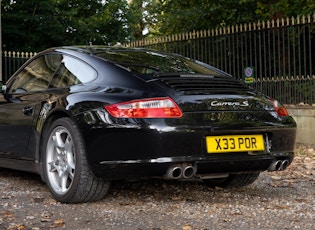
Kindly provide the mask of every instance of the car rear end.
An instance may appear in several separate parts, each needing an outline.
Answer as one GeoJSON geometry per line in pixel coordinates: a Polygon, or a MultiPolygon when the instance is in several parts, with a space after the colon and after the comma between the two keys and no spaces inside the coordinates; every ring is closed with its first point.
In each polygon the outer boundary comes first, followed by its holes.
{"type": "MultiPolygon", "coordinates": [[[[240,81],[212,67],[207,74],[203,70],[210,67],[198,62],[193,62],[199,71],[179,71],[175,73],[170,73],[166,70],[154,66],[154,60],[147,64],[143,61],[139,64],[131,63],[129,69],[131,77],[149,86],[141,92],[145,97],[136,97],[125,100],[113,102],[104,106],[102,118],[103,125],[97,130],[87,131],[89,152],[94,152],[89,160],[96,175],[113,179],[118,179],[150,177],[163,177],[168,179],[215,178],[226,177],[231,174],[249,172],[260,172],[266,170],[284,170],[293,160],[295,143],[296,123],[279,102],[263,95],[251,89],[240,81]],[[135,71],[134,68],[140,68],[145,71],[135,71]],[[98,149],[104,142],[104,150],[98,149]]],[[[115,61],[128,70],[126,62],[115,61]]],[[[127,98],[120,95],[116,98],[127,98]]]]}

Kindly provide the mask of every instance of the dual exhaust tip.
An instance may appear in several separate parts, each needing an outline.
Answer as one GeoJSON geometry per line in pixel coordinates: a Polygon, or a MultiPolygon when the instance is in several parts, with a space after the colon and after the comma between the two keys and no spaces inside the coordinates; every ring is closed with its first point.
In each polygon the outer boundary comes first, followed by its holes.
{"type": "Polygon", "coordinates": [[[286,169],[289,165],[290,164],[289,160],[285,159],[286,160],[276,160],[272,162],[268,169],[268,171],[282,171],[286,169]]]}
{"type": "MultiPolygon", "coordinates": [[[[164,176],[165,179],[189,179],[195,176],[195,175],[197,171],[197,167],[195,164],[187,163],[178,163],[180,164],[175,164],[170,166],[167,170],[164,176]]],[[[274,160],[271,164],[268,169],[268,171],[282,171],[286,169],[290,164],[289,160],[288,159],[285,159],[281,160],[274,160]]]]}
{"type": "Polygon", "coordinates": [[[169,179],[187,179],[191,178],[196,174],[197,170],[197,166],[190,163],[183,163],[181,164],[175,164],[170,166],[164,176],[164,178],[169,179]]]}

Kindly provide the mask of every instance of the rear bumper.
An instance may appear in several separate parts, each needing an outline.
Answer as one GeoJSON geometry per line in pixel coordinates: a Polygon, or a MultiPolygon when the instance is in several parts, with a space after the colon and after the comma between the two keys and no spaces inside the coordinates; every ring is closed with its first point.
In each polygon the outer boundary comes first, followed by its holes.
{"type": "MultiPolygon", "coordinates": [[[[222,130],[214,132],[204,129],[198,129],[177,130],[165,132],[160,132],[153,129],[131,129],[117,128],[113,129],[103,128],[105,129],[93,130],[86,135],[87,156],[88,160],[91,165],[98,165],[109,164],[105,162],[119,163],[122,162],[126,163],[130,162],[135,163],[140,162],[155,163],[170,158],[171,162],[184,161],[225,161],[227,154],[211,154],[207,153],[206,141],[206,137],[212,135],[234,135],[261,134],[268,137],[271,155],[280,155],[287,152],[294,152],[295,148],[295,128],[277,129],[234,130],[222,130]],[[176,160],[178,159],[186,159],[184,160],[176,160]]],[[[232,157],[240,155],[237,153],[231,153],[232,157]]],[[[250,155],[251,159],[254,157],[250,155]]],[[[264,154],[263,152],[258,154],[264,154]]],[[[268,158],[268,154],[265,156],[268,158]]]]}
{"type": "Polygon", "coordinates": [[[85,140],[88,162],[96,176],[112,179],[132,179],[144,177],[163,177],[168,169],[175,164],[192,164],[196,169],[196,174],[225,173],[230,173],[250,171],[263,171],[268,169],[272,162],[278,159],[287,159],[290,163],[294,157],[296,130],[296,123],[289,117],[283,121],[275,119],[267,122],[263,120],[264,116],[258,121],[246,122],[247,116],[239,115],[233,123],[234,113],[230,113],[219,123],[206,121],[205,114],[201,114],[199,119],[196,113],[190,116],[186,115],[183,119],[111,119],[109,123],[102,122],[91,125],[83,122],[79,125],[85,140]],[[250,154],[246,152],[211,154],[207,152],[206,136],[235,135],[250,135],[261,133],[264,137],[268,137],[266,151],[250,154]]]}
{"type": "Polygon", "coordinates": [[[179,164],[192,165],[196,170],[191,178],[201,178],[208,175],[237,173],[251,171],[264,171],[268,169],[274,161],[281,160],[288,160],[290,165],[294,157],[294,152],[287,152],[285,153],[278,153],[275,155],[270,154],[254,155],[250,155],[246,153],[228,154],[205,157],[195,156],[171,157],[166,157],[141,160],[131,160],[109,161],[103,161],[98,164],[91,165],[95,175],[111,180],[130,179],[137,179],[149,177],[165,177],[169,168],[179,164]]]}

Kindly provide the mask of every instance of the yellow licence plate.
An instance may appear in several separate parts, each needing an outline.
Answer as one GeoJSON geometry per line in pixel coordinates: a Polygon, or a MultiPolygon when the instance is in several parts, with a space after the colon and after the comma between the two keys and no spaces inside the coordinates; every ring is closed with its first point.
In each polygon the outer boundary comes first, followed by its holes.
{"type": "Polygon", "coordinates": [[[216,153],[233,152],[262,151],[265,149],[263,135],[227,135],[223,136],[207,136],[206,138],[207,152],[210,153],[216,153]]]}

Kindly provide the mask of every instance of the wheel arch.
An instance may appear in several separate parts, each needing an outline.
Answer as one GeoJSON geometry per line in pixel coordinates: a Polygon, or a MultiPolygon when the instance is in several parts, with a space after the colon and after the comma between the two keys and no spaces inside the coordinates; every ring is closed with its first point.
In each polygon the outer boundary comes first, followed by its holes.
{"type": "Polygon", "coordinates": [[[62,113],[56,113],[55,115],[48,118],[43,127],[41,138],[41,147],[42,151],[41,158],[41,176],[43,180],[48,186],[50,191],[54,198],[63,203],[77,203],[82,202],[95,201],[103,198],[106,194],[110,185],[110,182],[104,179],[96,177],[90,168],[86,158],[85,144],[76,121],[71,116],[67,116],[62,113]],[[51,138],[53,136],[56,138],[51,138]]]}

